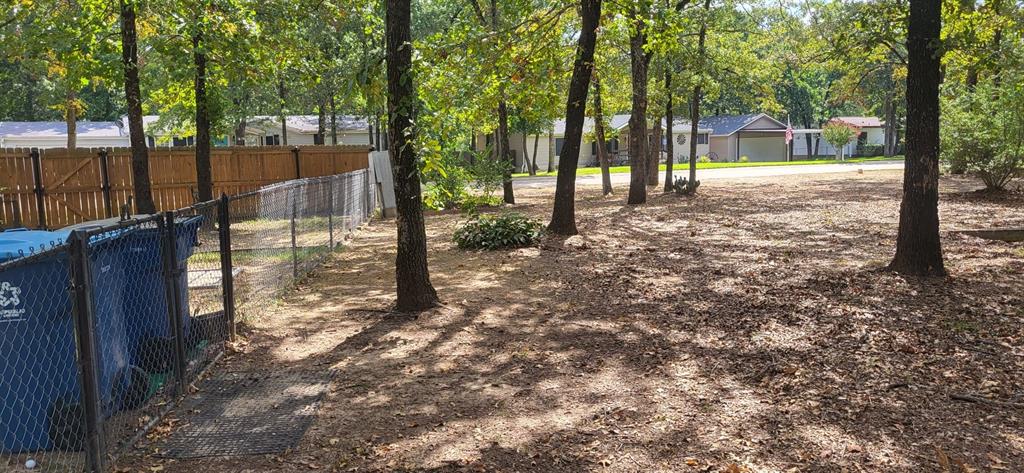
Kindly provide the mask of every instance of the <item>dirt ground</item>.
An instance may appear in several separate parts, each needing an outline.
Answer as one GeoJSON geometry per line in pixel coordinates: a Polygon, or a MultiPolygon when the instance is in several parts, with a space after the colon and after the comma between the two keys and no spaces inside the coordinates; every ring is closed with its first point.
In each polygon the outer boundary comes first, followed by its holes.
{"type": "MultiPolygon", "coordinates": [[[[547,238],[539,248],[492,252],[463,252],[450,243],[459,215],[438,215],[427,218],[431,277],[446,306],[417,317],[387,312],[393,301],[394,221],[376,221],[283,301],[277,313],[244,330],[246,340],[217,370],[329,372],[332,382],[316,421],[296,450],[277,455],[174,461],[151,457],[152,443],[124,461],[125,471],[240,472],[287,471],[520,471],[555,472],[720,471],[727,472],[1024,471],[1024,244],[987,241],[950,232],[963,227],[1024,225],[1024,194],[993,196],[972,192],[976,183],[963,179],[943,179],[941,202],[942,235],[949,277],[942,280],[909,279],[879,270],[893,253],[901,184],[901,171],[708,181],[695,199],[655,193],[646,206],[624,206],[625,189],[606,199],[593,187],[579,192],[577,212],[581,238],[547,238]]],[[[550,213],[551,189],[520,192],[515,209],[546,220],[550,213]]]]}

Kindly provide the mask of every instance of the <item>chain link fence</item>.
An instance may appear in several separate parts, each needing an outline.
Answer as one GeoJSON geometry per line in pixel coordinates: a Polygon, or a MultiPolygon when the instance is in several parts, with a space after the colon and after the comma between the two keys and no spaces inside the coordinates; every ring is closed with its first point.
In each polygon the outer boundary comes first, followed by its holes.
{"type": "Polygon", "coordinates": [[[9,231],[0,233],[0,395],[0,471],[110,471],[117,456],[142,438],[224,352],[226,342],[235,338],[237,321],[260,316],[284,290],[306,274],[343,243],[353,230],[373,216],[377,196],[368,169],[332,176],[296,180],[162,214],[84,223],[55,232],[9,231]]]}

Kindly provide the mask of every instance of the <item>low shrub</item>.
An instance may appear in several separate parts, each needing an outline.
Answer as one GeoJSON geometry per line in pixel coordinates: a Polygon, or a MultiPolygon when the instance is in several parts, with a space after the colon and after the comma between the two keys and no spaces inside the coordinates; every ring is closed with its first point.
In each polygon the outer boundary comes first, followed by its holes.
{"type": "Polygon", "coordinates": [[[710,157],[706,156],[708,155],[703,155],[699,157],[698,158],[698,162],[701,163],[710,163],[711,161],[710,157]]]}
{"type": "Polygon", "coordinates": [[[748,163],[749,161],[749,157],[744,155],[739,158],[738,162],[743,163],[748,163]]]}
{"type": "Polygon", "coordinates": [[[507,248],[516,248],[530,246],[536,244],[539,240],[543,231],[543,225],[538,221],[518,213],[510,212],[496,215],[488,214],[474,216],[468,221],[456,229],[453,235],[454,242],[462,249],[478,249],[493,250],[507,248]]]}
{"type": "Polygon", "coordinates": [[[486,207],[496,207],[502,205],[502,198],[495,195],[486,195],[466,194],[459,204],[460,211],[470,214],[475,214],[479,208],[486,207]]]}

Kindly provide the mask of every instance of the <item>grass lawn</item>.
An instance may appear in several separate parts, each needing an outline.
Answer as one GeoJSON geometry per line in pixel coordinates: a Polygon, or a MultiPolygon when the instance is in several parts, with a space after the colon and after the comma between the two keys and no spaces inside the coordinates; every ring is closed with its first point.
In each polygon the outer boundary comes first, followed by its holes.
{"type": "MultiPolygon", "coordinates": [[[[886,158],[882,156],[874,157],[850,158],[843,161],[838,161],[834,159],[802,160],[789,162],[781,161],[759,162],[719,162],[697,163],[697,169],[703,169],[779,166],[802,165],[814,165],[844,163],[854,163],[891,160],[902,160],[904,156],[896,156],[892,158],[886,158]]],[[[585,167],[577,169],[577,176],[593,175],[600,174],[600,167],[585,167]]],[[[631,167],[627,166],[614,166],[610,168],[610,173],[628,173],[631,167]]],[[[557,176],[557,170],[550,172],[538,172],[536,176],[557,176]]],[[[687,169],[688,163],[677,163],[673,169],[687,169]]],[[[528,173],[515,173],[512,177],[529,177],[528,173]]],[[[666,167],[663,163],[659,168],[663,172],[666,167]]]]}

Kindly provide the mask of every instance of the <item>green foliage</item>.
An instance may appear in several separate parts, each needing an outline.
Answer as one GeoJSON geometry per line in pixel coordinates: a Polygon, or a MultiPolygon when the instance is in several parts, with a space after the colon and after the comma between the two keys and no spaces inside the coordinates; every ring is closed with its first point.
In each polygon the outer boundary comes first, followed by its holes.
{"type": "Polygon", "coordinates": [[[468,195],[468,186],[472,175],[460,161],[461,157],[454,153],[441,153],[439,159],[432,163],[432,167],[424,167],[422,176],[426,184],[426,189],[423,199],[424,207],[431,210],[441,210],[458,208],[468,195]]]}
{"type": "Polygon", "coordinates": [[[823,139],[835,148],[837,159],[840,159],[842,155],[842,148],[858,136],[860,132],[859,128],[851,124],[838,120],[831,120],[823,126],[821,134],[823,139]]]}
{"type": "Polygon", "coordinates": [[[538,221],[518,213],[511,212],[498,215],[487,214],[474,216],[467,222],[455,230],[453,237],[459,248],[493,250],[507,248],[516,248],[534,245],[539,241],[543,231],[543,225],[538,221]]]}
{"type": "Polygon", "coordinates": [[[505,172],[507,171],[508,164],[500,160],[494,159],[490,156],[488,151],[480,153],[473,153],[472,163],[468,165],[467,170],[472,181],[481,191],[485,198],[490,198],[502,186],[505,172]]]}
{"type": "Polygon", "coordinates": [[[1015,177],[1021,175],[1024,164],[1024,83],[1020,82],[1020,77],[1005,75],[1001,83],[994,80],[985,80],[971,90],[963,86],[949,86],[943,95],[941,133],[942,140],[941,155],[944,162],[949,166],[978,175],[989,189],[1002,189],[1015,177]]]}
{"type": "Polygon", "coordinates": [[[467,194],[459,204],[460,211],[470,215],[478,213],[480,208],[489,207],[495,207],[500,206],[503,202],[501,197],[494,195],[487,195],[467,194]]]}
{"type": "Polygon", "coordinates": [[[699,156],[697,162],[700,163],[710,163],[711,161],[710,157],[706,155],[701,155],[703,156],[699,156]]]}
{"type": "Polygon", "coordinates": [[[749,161],[749,157],[745,155],[744,155],[739,158],[738,162],[743,163],[748,163],[749,161]]]}
{"type": "Polygon", "coordinates": [[[426,185],[426,189],[423,200],[424,207],[430,210],[460,209],[467,212],[473,212],[477,207],[498,205],[500,201],[495,197],[495,193],[502,184],[506,164],[492,158],[487,151],[480,153],[449,151],[440,153],[433,159],[424,163],[422,175],[426,185]],[[479,196],[470,191],[471,185],[480,191],[479,196]]]}

